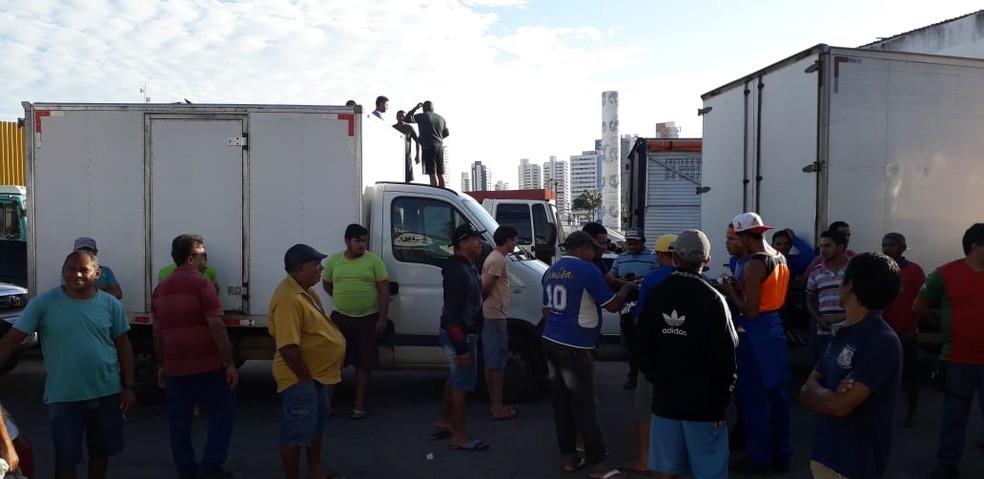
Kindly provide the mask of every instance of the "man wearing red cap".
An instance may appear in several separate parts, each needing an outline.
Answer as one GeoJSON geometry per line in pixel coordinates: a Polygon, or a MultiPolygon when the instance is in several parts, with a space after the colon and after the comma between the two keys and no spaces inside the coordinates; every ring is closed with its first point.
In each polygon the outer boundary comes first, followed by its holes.
{"type": "Polygon", "coordinates": [[[738,378],[736,398],[740,420],[745,424],[746,456],[744,461],[734,464],[732,470],[753,475],[767,475],[773,472],[788,472],[791,453],[789,402],[787,383],[789,378],[788,355],[784,330],[778,311],[784,304],[788,287],[789,270],[783,255],[767,244],[762,234],[773,227],[766,225],[758,214],[750,212],[737,215],[731,224],[749,258],[745,265],[743,294],[739,294],[730,282],[724,283],[724,290],[735,311],[739,313],[736,322],[739,339],[737,351],[738,378]]]}

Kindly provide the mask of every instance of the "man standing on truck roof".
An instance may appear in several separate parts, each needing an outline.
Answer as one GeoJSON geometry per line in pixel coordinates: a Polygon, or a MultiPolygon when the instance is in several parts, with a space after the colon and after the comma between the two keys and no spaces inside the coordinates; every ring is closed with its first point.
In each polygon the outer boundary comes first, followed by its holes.
{"type": "Polygon", "coordinates": [[[944,363],[944,398],[938,453],[939,466],[931,474],[931,479],[947,479],[959,476],[958,466],[963,452],[972,399],[976,390],[979,400],[984,401],[984,327],[981,316],[984,309],[984,223],[975,223],[963,234],[962,244],[965,257],[941,266],[930,274],[918,294],[913,310],[920,322],[938,325],[943,333],[943,346],[940,358],[944,363]],[[941,308],[938,315],[934,308],[941,308]]]}
{"type": "MultiPolygon", "coordinates": [[[[604,247],[584,231],[575,231],[568,236],[564,244],[565,255],[549,268],[543,276],[543,299],[545,322],[541,341],[541,345],[548,367],[556,433],[561,454],[568,457],[563,467],[566,472],[574,472],[587,465],[597,465],[604,461],[605,447],[597,415],[597,405],[594,384],[594,367],[591,352],[599,340],[602,322],[601,307],[616,313],[637,288],[635,282],[624,283],[617,294],[613,293],[598,268],[592,264],[604,247]],[[576,448],[576,438],[578,431],[583,436],[585,453],[579,454],[576,448]]],[[[598,472],[607,471],[611,468],[601,467],[598,472]]]]}
{"type": "MultiPolygon", "coordinates": [[[[108,266],[100,265],[100,274],[96,281],[94,286],[98,289],[105,291],[118,299],[122,299],[123,293],[121,288],[113,272],[108,266]]],[[[87,237],[80,237],[75,240],[73,248],[76,251],[83,250],[91,252],[94,257],[98,254],[96,242],[93,238],[87,237]]]]}
{"type": "Polygon", "coordinates": [[[837,229],[821,233],[820,246],[821,254],[824,260],[816,265],[809,273],[806,289],[807,295],[807,309],[816,324],[816,330],[813,339],[813,351],[815,359],[819,359],[823,354],[835,330],[845,318],[845,311],[840,302],[839,289],[849,260],[845,253],[846,249],[846,239],[837,229]]]}
{"type": "Polygon", "coordinates": [[[329,411],[328,387],[341,382],[341,371],[346,345],[343,335],[330,319],[321,302],[320,297],[313,288],[321,278],[323,268],[321,261],[327,256],[305,244],[296,244],[288,249],[284,256],[284,266],[288,274],[274,291],[269,308],[269,331],[277,347],[273,360],[273,373],[282,405],[281,410],[280,453],[286,479],[299,479],[301,451],[305,450],[309,477],[326,477],[321,462],[322,437],[326,428],[329,411]]]}
{"type": "MultiPolygon", "coordinates": [[[[641,280],[651,271],[657,267],[657,258],[645,245],[645,240],[642,230],[635,228],[628,228],[625,234],[627,250],[616,257],[611,269],[612,275],[625,281],[634,281],[641,280]]],[[[629,367],[628,378],[622,389],[635,389],[637,385],[638,368],[637,345],[637,338],[635,330],[636,317],[632,311],[628,311],[620,316],[620,324],[621,334],[626,347],[626,351],[629,367]]]]}
{"type": "Polygon", "coordinates": [[[478,230],[468,222],[455,227],[450,246],[454,247],[454,254],[446,260],[442,269],[443,283],[443,311],[440,319],[439,340],[450,362],[450,374],[445,386],[441,408],[431,439],[450,438],[453,450],[483,451],[491,448],[488,444],[469,435],[465,428],[467,393],[475,390],[477,382],[477,341],[483,325],[482,310],[483,306],[482,295],[483,287],[473,262],[482,254],[482,235],[486,232],[478,230]]]}
{"type": "Polygon", "coordinates": [[[185,234],[172,239],[171,256],[178,267],[153,290],[152,301],[154,349],[158,365],[158,384],[165,389],[172,457],[181,479],[216,479],[233,477],[222,468],[227,459],[236,415],[235,387],[238,383],[238,373],[223,318],[223,310],[213,285],[201,272],[206,253],[202,236],[185,234]],[[191,435],[195,406],[200,404],[207,420],[207,439],[200,463],[196,461],[191,435]]]}
{"type": "Polygon", "coordinates": [[[420,143],[419,138],[413,126],[406,123],[406,114],[403,110],[399,110],[396,115],[397,123],[392,126],[402,133],[404,137],[405,182],[408,183],[412,182],[414,178],[413,171],[413,162],[420,164],[420,143]],[[416,148],[416,153],[413,157],[413,161],[411,161],[411,142],[416,148]]]}
{"type": "Polygon", "coordinates": [[[55,478],[75,479],[77,465],[84,460],[83,445],[87,448],[89,479],[106,479],[108,459],[122,452],[124,441],[123,417],[136,403],[134,388],[134,355],[127,333],[130,328],[122,304],[117,299],[93,286],[100,274],[98,259],[91,251],[80,249],[69,254],[63,263],[62,276],[65,284],[42,293],[29,303],[12,328],[0,341],[0,364],[4,363],[28,334],[37,330],[46,364],[46,375],[44,397],[54,443],[55,478]]]}
{"type": "Polygon", "coordinates": [[[413,107],[406,115],[405,122],[418,124],[419,132],[419,142],[423,152],[423,160],[425,172],[430,178],[430,184],[434,186],[445,187],[444,178],[444,168],[443,141],[449,134],[445,120],[442,116],[434,112],[433,103],[428,100],[413,107]],[[416,110],[422,108],[423,112],[416,115],[416,110]]]}
{"type": "Polygon", "coordinates": [[[882,242],[882,250],[884,254],[895,260],[899,267],[903,286],[896,299],[883,310],[884,319],[892,328],[900,339],[902,348],[902,386],[906,393],[908,409],[906,417],[902,424],[907,427],[915,427],[919,389],[918,360],[918,326],[912,308],[926,279],[925,273],[920,265],[902,256],[907,248],[905,235],[895,232],[884,235],[882,242]]]}
{"type": "Polygon", "coordinates": [[[503,393],[505,370],[508,358],[508,338],[507,315],[509,303],[509,281],[507,265],[508,261],[507,255],[514,251],[518,243],[518,229],[509,225],[500,225],[492,235],[496,244],[495,249],[486,257],[482,270],[483,315],[484,319],[481,335],[483,347],[486,381],[490,398],[490,413],[494,420],[507,420],[516,418],[518,414],[516,409],[512,406],[504,404],[503,393]]]}
{"type": "Polygon", "coordinates": [[[779,313],[787,295],[789,272],[784,257],[765,242],[763,233],[771,229],[757,213],[747,212],[735,217],[731,223],[743,249],[750,256],[744,266],[744,294],[738,294],[731,281],[724,282],[723,288],[734,310],[739,313],[736,323],[739,340],[737,351],[738,378],[736,396],[739,416],[745,430],[746,459],[732,465],[733,471],[756,475],[770,474],[774,471],[788,473],[791,454],[789,400],[787,386],[790,373],[786,338],[779,313]]]}
{"type": "Polygon", "coordinates": [[[388,97],[380,95],[376,98],[375,103],[375,110],[371,114],[380,120],[384,120],[383,115],[388,109],[388,97]]]}
{"type": "Polygon", "coordinates": [[[865,253],[855,257],[846,267],[844,278],[838,289],[847,317],[800,391],[800,403],[816,413],[813,451],[811,457],[811,469],[815,478],[879,478],[884,476],[891,443],[893,425],[898,398],[902,362],[900,341],[882,318],[881,311],[897,297],[901,283],[899,269],[894,261],[881,253],[865,253]]]}
{"type": "Polygon", "coordinates": [[[345,338],[347,346],[345,363],[355,366],[355,399],[350,418],[357,421],[366,417],[365,397],[372,370],[379,367],[379,339],[388,331],[389,284],[386,266],[377,254],[367,251],[368,230],[360,224],[349,224],[344,233],[346,249],[329,257],[325,262],[322,283],[324,290],[332,297],[334,309],[331,313],[331,317],[345,338]]]}

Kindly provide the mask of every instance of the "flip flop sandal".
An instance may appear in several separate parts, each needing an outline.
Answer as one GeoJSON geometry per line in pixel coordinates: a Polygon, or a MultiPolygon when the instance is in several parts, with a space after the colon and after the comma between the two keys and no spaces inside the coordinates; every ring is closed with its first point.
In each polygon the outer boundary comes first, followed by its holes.
{"type": "Polygon", "coordinates": [[[452,437],[452,431],[445,429],[437,429],[427,438],[430,440],[439,440],[448,439],[452,437]]]}
{"type": "Polygon", "coordinates": [[[518,412],[514,409],[508,409],[509,412],[503,415],[498,416],[494,415],[491,417],[495,421],[505,421],[515,419],[518,417],[518,412]]]}
{"type": "Polygon", "coordinates": [[[589,474],[589,477],[593,479],[624,479],[628,475],[620,470],[621,469],[616,468],[609,471],[602,473],[597,473],[589,474]]]}
{"type": "Polygon", "coordinates": [[[475,452],[487,451],[491,446],[477,439],[472,439],[467,446],[461,446],[452,444],[451,449],[475,452]]]}
{"type": "Polygon", "coordinates": [[[573,473],[581,469],[587,465],[587,461],[585,457],[579,455],[575,460],[565,463],[563,467],[564,471],[568,473],[573,473]]]}
{"type": "Polygon", "coordinates": [[[656,472],[652,470],[646,469],[639,469],[632,467],[627,464],[624,464],[618,467],[618,469],[624,472],[632,475],[636,475],[644,477],[656,477],[656,472]]]}
{"type": "Polygon", "coordinates": [[[350,414],[350,419],[355,420],[359,420],[363,419],[368,415],[367,411],[358,409],[353,409],[351,415],[350,414]]]}

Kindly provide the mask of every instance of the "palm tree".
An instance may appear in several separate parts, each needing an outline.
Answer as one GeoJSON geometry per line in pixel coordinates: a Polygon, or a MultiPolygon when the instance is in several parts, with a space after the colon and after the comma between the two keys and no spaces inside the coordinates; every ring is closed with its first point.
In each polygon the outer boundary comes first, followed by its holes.
{"type": "Polygon", "coordinates": [[[588,211],[589,221],[596,221],[596,212],[602,208],[602,196],[600,192],[596,190],[588,190],[590,191],[585,191],[572,200],[572,209],[577,210],[588,211]]]}

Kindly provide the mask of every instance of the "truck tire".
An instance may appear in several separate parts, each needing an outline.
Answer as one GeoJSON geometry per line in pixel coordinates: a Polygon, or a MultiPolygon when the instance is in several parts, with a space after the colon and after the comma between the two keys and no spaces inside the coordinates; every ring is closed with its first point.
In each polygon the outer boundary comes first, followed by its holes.
{"type": "Polygon", "coordinates": [[[536,399],[544,389],[546,382],[546,365],[538,343],[532,335],[524,331],[518,331],[511,328],[508,341],[508,359],[506,367],[503,393],[504,403],[515,404],[536,399]]]}

